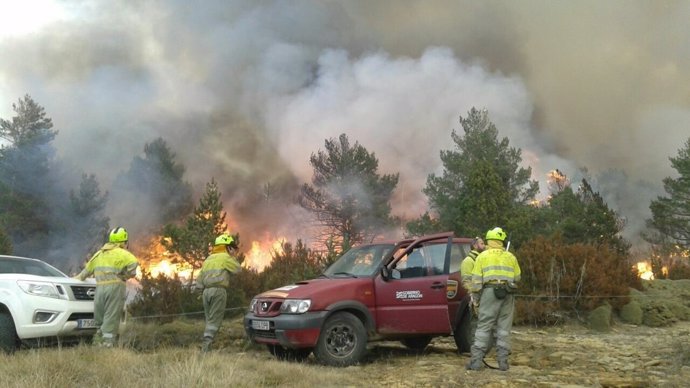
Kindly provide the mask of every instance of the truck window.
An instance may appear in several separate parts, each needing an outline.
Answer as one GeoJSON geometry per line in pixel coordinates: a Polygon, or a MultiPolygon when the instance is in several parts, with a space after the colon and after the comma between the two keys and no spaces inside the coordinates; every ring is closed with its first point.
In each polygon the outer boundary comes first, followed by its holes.
{"type": "Polygon", "coordinates": [[[433,275],[439,275],[444,273],[446,248],[447,244],[438,244],[428,245],[424,247],[425,256],[431,259],[433,275]]]}
{"type": "Polygon", "coordinates": [[[450,269],[450,273],[458,272],[460,271],[460,267],[462,260],[466,257],[470,250],[469,245],[457,243],[453,243],[451,252],[450,269]]]}
{"type": "Polygon", "coordinates": [[[407,255],[403,257],[397,262],[396,267],[400,272],[400,276],[402,279],[426,276],[426,268],[425,259],[423,255],[421,247],[417,247],[407,255]]]}

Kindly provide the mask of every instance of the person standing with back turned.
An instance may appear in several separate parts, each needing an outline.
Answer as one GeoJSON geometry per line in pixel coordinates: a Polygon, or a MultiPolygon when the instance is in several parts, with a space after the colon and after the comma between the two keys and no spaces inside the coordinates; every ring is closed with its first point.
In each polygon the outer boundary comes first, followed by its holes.
{"type": "Polygon", "coordinates": [[[494,327],[496,334],[496,352],[499,369],[503,371],[508,371],[508,356],[510,352],[510,333],[512,326],[514,307],[514,298],[512,294],[516,287],[516,283],[520,281],[521,272],[517,259],[513,254],[505,250],[503,243],[507,235],[501,228],[497,227],[488,231],[486,235],[487,249],[477,256],[473,270],[472,283],[471,287],[475,299],[480,298],[478,324],[475,334],[474,344],[471,349],[471,358],[465,369],[470,370],[481,370],[483,358],[489,350],[491,342],[491,337],[494,327]]]}
{"type": "Polygon", "coordinates": [[[206,322],[202,345],[202,352],[207,352],[211,349],[211,345],[215,336],[219,329],[224,318],[227,299],[227,289],[230,284],[230,275],[239,272],[240,265],[235,257],[230,254],[237,248],[237,243],[233,237],[227,234],[222,234],[216,238],[213,246],[211,255],[206,258],[202,266],[197,279],[197,287],[203,288],[203,293],[202,297],[206,322]]]}
{"type": "Polygon", "coordinates": [[[94,300],[94,315],[95,323],[99,328],[94,338],[94,344],[106,347],[112,347],[116,345],[120,322],[125,304],[126,294],[126,280],[135,276],[138,263],[136,257],[127,250],[128,234],[124,228],[116,227],[109,232],[109,240],[87,263],[85,267],[75,278],[83,280],[94,274],[96,281],[96,292],[94,300]]]}

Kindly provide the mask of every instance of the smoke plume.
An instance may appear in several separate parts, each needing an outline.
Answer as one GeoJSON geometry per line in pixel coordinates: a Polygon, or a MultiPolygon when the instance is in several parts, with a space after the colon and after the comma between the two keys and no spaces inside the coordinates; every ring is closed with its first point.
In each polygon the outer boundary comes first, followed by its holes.
{"type": "MultiPolygon", "coordinates": [[[[290,224],[301,222],[303,214],[280,198],[293,195],[299,184],[310,179],[309,155],[323,147],[324,140],[344,133],[377,155],[381,173],[401,173],[392,212],[403,217],[416,217],[426,209],[422,190],[428,174],[441,172],[440,150],[452,148],[450,133],[470,108],[487,109],[500,134],[522,149],[525,165],[530,165],[546,196],[545,173],[556,168],[573,177],[582,166],[597,175],[613,168],[630,178],[609,204],[635,225],[648,216],[649,186],[659,188],[662,177],[673,174],[668,161],[687,138],[690,121],[690,98],[684,85],[690,85],[689,2],[586,1],[572,2],[517,1],[374,1],[331,2],[304,0],[298,1],[112,2],[57,2],[63,11],[60,17],[29,33],[0,35],[0,117],[9,118],[11,102],[27,93],[45,108],[60,133],[54,142],[60,158],[98,176],[106,190],[149,141],[162,136],[187,168],[185,177],[199,192],[213,176],[220,184],[232,224],[244,235],[259,235],[268,230],[306,238],[290,224]]],[[[135,223],[111,213],[112,224],[135,223]]]]}

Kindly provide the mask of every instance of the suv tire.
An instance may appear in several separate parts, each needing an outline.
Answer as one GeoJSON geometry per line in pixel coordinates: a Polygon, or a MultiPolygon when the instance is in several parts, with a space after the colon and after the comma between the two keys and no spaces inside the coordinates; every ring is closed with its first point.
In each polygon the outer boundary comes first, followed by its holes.
{"type": "Polygon", "coordinates": [[[328,318],[322,328],[314,353],[317,359],[326,365],[335,366],[346,366],[353,365],[359,362],[365,353],[368,339],[367,333],[362,322],[357,317],[350,313],[346,312],[338,312],[328,318]]]}
{"type": "Polygon", "coordinates": [[[0,315],[0,349],[6,353],[12,353],[19,348],[19,342],[17,336],[13,319],[8,313],[2,312],[0,315]]]}
{"type": "Polygon", "coordinates": [[[467,308],[464,312],[462,317],[455,328],[453,336],[458,350],[461,353],[466,353],[470,352],[473,340],[474,331],[472,325],[472,312],[467,308]]]}
{"type": "Polygon", "coordinates": [[[267,347],[270,353],[275,356],[279,360],[301,362],[305,360],[311,354],[312,350],[311,348],[307,348],[293,349],[285,348],[280,345],[267,344],[267,347]]]}

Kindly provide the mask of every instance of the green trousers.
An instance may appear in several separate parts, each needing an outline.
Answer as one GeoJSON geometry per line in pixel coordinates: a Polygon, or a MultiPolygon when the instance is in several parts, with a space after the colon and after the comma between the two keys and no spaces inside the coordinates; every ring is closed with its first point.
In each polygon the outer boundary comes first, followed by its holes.
{"type": "Polygon", "coordinates": [[[124,282],[102,285],[97,285],[94,301],[94,315],[95,323],[99,328],[103,341],[114,345],[118,334],[120,321],[123,313],[126,295],[126,287],[124,282]]]}
{"type": "Polygon", "coordinates": [[[205,327],[204,336],[211,339],[214,338],[219,329],[224,318],[227,298],[227,292],[225,288],[215,287],[217,288],[206,288],[203,292],[203,304],[204,308],[206,325],[205,327]]]}
{"type": "Polygon", "coordinates": [[[489,350],[492,344],[492,334],[495,329],[495,335],[496,355],[498,360],[506,360],[511,351],[510,338],[510,332],[512,327],[514,308],[514,296],[510,293],[503,299],[496,299],[493,288],[484,288],[481,295],[478,321],[474,341],[472,348],[472,358],[478,358],[480,361],[489,350]]]}

